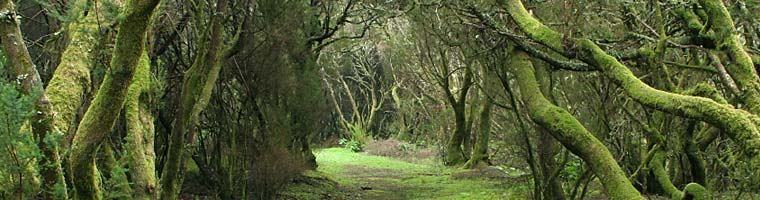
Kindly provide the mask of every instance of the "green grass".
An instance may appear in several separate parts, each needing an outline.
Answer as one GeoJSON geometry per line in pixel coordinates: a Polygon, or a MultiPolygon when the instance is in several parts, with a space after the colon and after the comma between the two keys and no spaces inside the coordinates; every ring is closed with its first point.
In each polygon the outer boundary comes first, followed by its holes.
{"type": "MultiPolygon", "coordinates": [[[[338,197],[337,199],[525,199],[530,189],[528,179],[520,179],[512,173],[504,173],[500,178],[484,178],[478,175],[479,172],[443,166],[439,164],[424,165],[411,163],[388,157],[374,156],[361,153],[355,153],[343,148],[331,148],[314,151],[319,165],[318,171],[324,176],[336,181],[341,189],[346,192],[349,196],[338,197]]],[[[304,199],[312,199],[306,196],[300,196],[304,199]]]]}

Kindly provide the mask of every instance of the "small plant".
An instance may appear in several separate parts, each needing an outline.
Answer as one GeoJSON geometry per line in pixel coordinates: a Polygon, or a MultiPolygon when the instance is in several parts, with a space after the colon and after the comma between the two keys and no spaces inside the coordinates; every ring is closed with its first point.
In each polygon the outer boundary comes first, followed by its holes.
{"type": "Polygon", "coordinates": [[[363,144],[356,140],[351,140],[343,138],[339,140],[339,144],[343,147],[350,150],[354,152],[358,152],[362,151],[362,148],[363,144]]]}
{"type": "Polygon", "coordinates": [[[565,164],[563,169],[560,174],[561,177],[568,181],[573,182],[577,181],[580,176],[582,172],[582,168],[580,160],[575,159],[571,159],[570,161],[565,164]]]}
{"type": "Polygon", "coordinates": [[[358,152],[362,151],[363,147],[371,138],[369,132],[364,128],[361,125],[355,124],[348,126],[349,129],[348,132],[350,134],[350,138],[343,138],[339,140],[339,144],[343,147],[351,150],[354,152],[358,152]]]}
{"type": "Polygon", "coordinates": [[[402,142],[397,145],[399,150],[402,152],[407,153],[413,153],[419,150],[420,148],[420,146],[414,143],[408,143],[402,142]]]}

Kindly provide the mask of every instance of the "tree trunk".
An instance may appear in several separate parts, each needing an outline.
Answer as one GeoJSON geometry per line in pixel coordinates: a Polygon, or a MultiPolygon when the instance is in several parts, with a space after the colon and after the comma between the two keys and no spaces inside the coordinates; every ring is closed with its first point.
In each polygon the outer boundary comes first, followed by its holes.
{"type": "MultiPolygon", "coordinates": [[[[555,161],[555,157],[559,151],[559,144],[545,128],[538,128],[536,133],[539,133],[538,149],[539,163],[540,161],[543,189],[542,187],[543,199],[556,200],[565,200],[564,190],[560,181],[555,175],[558,167],[559,167],[555,161]]],[[[549,100],[552,104],[556,103],[552,94],[552,84],[551,75],[546,64],[539,60],[534,59],[539,63],[534,63],[536,78],[542,93],[544,96],[549,98],[549,100]]]]}
{"type": "Polygon", "coordinates": [[[480,91],[483,95],[483,106],[480,113],[478,134],[477,134],[475,146],[470,158],[465,164],[463,168],[476,168],[483,165],[489,165],[490,163],[488,149],[491,127],[491,115],[493,108],[492,98],[489,96],[496,83],[494,71],[489,71],[487,66],[483,64],[482,71],[482,86],[480,91]]]}
{"type": "Polygon", "coordinates": [[[160,193],[161,199],[173,200],[177,198],[180,191],[187,160],[189,159],[191,150],[187,148],[187,144],[192,144],[195,140],[195,126],[198,120],[198,116],[208,103],[210,96],[220,72],[222,61],[226,56],[227,51],[223,49],[222,39],[224,27],[222,23],[227,4],[227,0],[219,0],[211,22],[212,25],[210,37],[201,39],[209,42],[201,41],[206,44],[201,47],[201,51],[196,58],[191,68],[185,73],[179,100],[178,112],[175,116],[171,135],[169,139],[167,158],[163,167],[160,183],[161,190],[160,193]]]}
{"type": "Polygon", "coordinates": [[[471,155],[474,148],[474,143],[477,139],[477,133],[475,133],[473,125],[477,115],[476,115],[479,104],[481,104],[481,100],[479,95],[476,91],[474,95],[470,95],[472,99],[470,100],[469,111],[470,115],[467,115],[466,128],[467,132],[464,136],[462,143],[463,149],[463,154],[465,157],[465,162],[469,159],[468,155],[471,155]]]}
{"type": "MultiPolygon", "coordinates": [[[[82,15],[84,11],[71,11],[78,17],[68,25],[70,43],[64,52],[61,58],[61,62],[57,68],[52,78],[45,90],[55,111],[57,112],[57,116],[54,120],[54,124],[58,131],[64,133],[64,138],[68,138],[71,130],[75,130],[75,119],[80,107],[85,99],[85,95],[91,86],[91,79],[90,74],[94,61],[94,53],[89,53],[90,49],[95,49],[98,42],[98,25],[96,13],[92,13],[87,16],[82,15]]],[[[71,7],[80,7],[85,4],[85,0],[80,0],[71,2],[71,7]]],[[[70,145],[62,140],[64,150],[70,145]]]]}
{"type": "Polygon", "coordinates": [[[466,100],[468,92],[472,84],[473,74],[472,69],[470,69],[470,64],[467,64],[464,80],[464,84],[459,92],[458,99],[455,99],[449,90],[448,84],[444,84],[447,95],[455,115],[455,130],[453,134],[449,139],[447,145],[447,154],[445,164],[450,166],[460,164],[467,161],[464,156],[462,145],[465,137],[469,137],[470,130],[468,128],[466,116],[466,100]]]}
{"type": "Polygon", "coordinates": [[[464,155],[462,148],[462,144],[464,137],[468,136],[469,132],[467,129],[467,123],[465,111],[465,105],[463,100],[458,103],[452,105],[454,111],[455,117],[455,129],[453,135],[449,139],[447,144],[447,148],[446,165],[454,165],[459,164],[466,161],[464,155]]]}
{"type": "Polygon", "coordinates": [[[129,90],[127,99],[124,106],[127,124],[127,147],[131,153],[130,166],[132,181],[133,198],[140,200],[157,199],[157,177],[155,173],[154,131],[153,122],[154,118],[149,108],[149,98],[151,88],[150,71],[150,65],[147,50],[142,55],[129,90]]]}
{"type": "Polygon", "coordinates": [[[493,105],[490,98],[485,98],[482,109],[480,113],[479,126],[476,144],[472,155],[467,163],[465,163],[464,168],[476,168],[479,166],[488,165],[489,161],[488,147],[490,134],[491,124],[491,114],[493,105]]]}
{"type": "Polygon", "coordinates": [[[591,168],[599,178],[611,199],[644,199],[628,179],[624,172],[619,166],[612,155],[606,147],[580,124],[569,112],[550,103],[541,93],[534,74],[534,69],[528,58],[526,53],[519,51],[512,55],[511,65],[510,67],[517,78],[523,100],[532,119],[541,126],[545,128],[559,141],[572,152],[582,158],[591,168]]]}
{"type": "Polygon", "coordinates": [[[123,12],[124,16],[123,21],[120,23],[110,69],[106,74],[105,78],[93,102],[81,121],[72,145],[70,161],[74,183],[76,199],[102,199],[96,180],[95,156],[99,145],[103,142],[113,126],[125,101],[128,90],[143,50],[150,18],[159,0],[133,0],[128,2],[123,12]]]}

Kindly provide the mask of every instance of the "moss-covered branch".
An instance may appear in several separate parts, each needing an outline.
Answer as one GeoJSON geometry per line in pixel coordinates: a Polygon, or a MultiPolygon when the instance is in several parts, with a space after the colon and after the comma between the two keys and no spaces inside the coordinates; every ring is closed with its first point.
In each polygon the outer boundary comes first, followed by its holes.
{"type": "Polygon", "coordinates": [[[756,68],[760,67],[760,55],[752,54],[750,54],[750,56],[756,68]]]}
{"type": "Polygon", "coordinates": [[[127,2],[123,12],[124,17],[120,24],[110,68],[107,72],[101,87],[88,110],[81,121],[73,142],[70,159],[72,176],[74,177],[75,199],[101,199],[102,195],[96,183],[95,155],[98,147],[106,137],[113,126],[126,99],[127,93],[143,50],[150,18],[159,0],[132,0],[127,2]]]}
{"type": "Polygon", "coordinates": [[[712,25],[711,28],[716,34],[717,49],[725,52],[728,56],[730,62],[727,62],[726,67],[727,71],[734,79],[741,92],[741,97],[751,113],[760,114],[760,78],[757,73],[752,60],[744,48],[740,41],[740,36],[736,33],[734,23],[728,11],[721,0],[700,0],[699,2],[706,12],[712,25]]]}
{"type": "Polygon", "coordinates": [[[552,135],[556,139],[572,152],[582,158],[592,169],[602,183],[611,199],[645,199],[633,186],[608,149],[576,120],[569,112],[552,104],[543,96],[535,78],[533,66],[529,60],[527,54],[523,52],[518,52],[512,56],[510,68],[517,78],[523,100],[532,119],[537,123],[548,130],[552,135]]]}
{"type": "Polygon", "coordinates": [[[520,29],[526,32],[542,31],[551,33],[529,33],[532,39],[547,45],[566,56],[579,59],[592,65],[599,67],[607,77],[613,80],[633,99],[646,106],[657,110],[707,122],[718,127],[727,132],[732,139],[743,148],[745,153],[752,157],[752,162],[760,162],[760,133],[756,124],[760,122],[759,118],[746,111],[734,108],[729,105],[720,104],[710,99],[671,93],[655,89],[639,80],[631,71],[614,57],[608,54],[590,40],[586,39],[565,38],[565,41],[559,41],[537,37],[533,35],[560,35],[545,26],[538,26],[543,28],[535,28],[536,26],[522,27],[522,24],[534,24],[539,22],[527,13],[519,0],[509,0],[504,6],[514,21],[520,21],[527,20],[531,23],[519,22],[520,29]]]}
{"type": "Polygon", "coordinates": [[[667,193],[673,200],[688,199],[701,200],[709,198],[709,195],[704,187],[699,184],[695,183],[690,183],[685,186],[683,191],[679,190],[670,180],[670,178],[666,171],[664,167],[665,157],[665,153],[658,150],[654,155],[652,159],[649,163],[649,167],[654,175],[657,182],[666,194],[667,193]]]}

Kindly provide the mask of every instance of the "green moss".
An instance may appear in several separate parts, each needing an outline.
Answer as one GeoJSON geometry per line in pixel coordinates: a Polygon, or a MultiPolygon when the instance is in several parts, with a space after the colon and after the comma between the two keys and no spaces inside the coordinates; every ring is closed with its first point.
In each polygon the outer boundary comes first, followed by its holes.
{"type": "Polygon", "coordinates": [[[462,98],[458,101],[452,102],[451,101],[454,112],[455,118],[455,127],[454,131],[447,141],[446,156],[445,164],[450,166],[457,165],[461,164],[467,161],[464,156],[464,153],[462,147],[464,140],[469,134],[470,130],[468,124],[465,114],[465,107],[464,102],[466,98],[462,98]]]}
{"type": "Polygon", "coordinates": [[[699,33],[702,29],[703,31],[704,27],[698,16],[693,12],[690,10],[686,8],[678,8],[673,11],[677,14],[677,15],[683,19],[685,23],[687,28],[691,31],[695,33],[699,33]]]}
{"type": "Polygon", "coordinates": [[[671,93],[655,89],[639,80],[628,68],[611,56],[607,54],[592,42],[586,39],[576,39],[579,52],[579,58],[584,61],[591,63],[602,68],[606,76],[611,78],[626,91],[629,96],[646,106],[652,108],[665,112],[671,113],[689,118],[705,121],[719,127],[727,132],[731,138],[735,141],[751,155],[756,156],[760,149],[760,141],[760,133],[753,121],[757,117],[743,110],[736,109],[729,105],[719,103],[706,98],[689,96],[671,93]]]}
{"type": "Polygon", "coordinates": [[[91,82],[90,77],[90,71],[92,67],[93,54],[91,52],[94,48],[97,42],[98,32],[96,31],[98,26],[96,19],[96,15],[89,15],[87,17],[69,24],[68,28],[71,41],[61,57],[61,62],[58,66],[51,80],[46,89],[46,93],[57,115],[54,119],[54,125],[58,131],[65,134],[74,123],[75,117],[85,93],[90,86],[91,82]]]}
{"type": "MultiPolygon", "coordinates": [[[[757,116],[743,110],[736,109],[729,105],[722,104],[706,98],[689,96],[671,93],[655,89],[639,80],[628,68],[588,39],[575,39],[569,46],[573,48],[568,50],[576,53],[578,59],[600,68],[606,76],[615,81],[633,99],[646,106],[657,110],[707,122],[724,130],[753,160],[760,160],[760,132],[757,126],[760,122],[757,116]]],[[[752,113],[760,113],[760,82],[754,68],[750,66],[751,62],[748,55],[738,44],[738,39],[733,29],[733,24],[727,11],[720,0],[699,0],[710,18],[718,38],[724,39],[719,47],[726,50],[734,60],[731,75],[736,78],[743,92],[742,96],[752,113]]],[[[546,43],[546,38],[538,37],[542,34],[534,27],[542,27],[535,24],[537,21],[529,16],[522,6],[519,1],[514,0],[504,6],[523,31],[535,33],[528,33],[531,39],[546,43]]],[[[530,102],[530,98],[525,102],[530,102]]]]}
{"type": "Polygon", "coordinates": [[[699,96],[712,99],[713,100],[721,104],[728,104],[727,100],[724,98],[716,88],[705,83],[699,83],[688,90],[684,92],[684,94],[689,95],[699,96]]]}
{"type": "Polygon", "coordinates": [[[144,52],[141,57],[135,76],[129,89],[128,96],[124,106],[127,132],[127,146],[131,157],[129,162],[132,181],[133,195],[135,199],[156,199],[157,192],[155,168],[155,154],[153,151],[153,138],[154,136],[153,117],[147,107],[149,102],[145,102],[145,97],[151,89],[149,76],[150,68],[147,52],[144,52]]]}
{"type": "Polygon", "coordinates": [[[544,25],[534,18],[531,15],[524,7],[520,0],[507,0],[503,5],[512,19],[517,23],[522,31],[528,34],[530,38],[550,47],[551,49],[561,53],[565,52],[563,45],[562,34],[559,33],[544,25]]]}
{"type": "Polygon", "coordinates": [[[346,196],[346,194],[338,188],[338,185],[329,174],[311,170],[308,170],[303,173],[301,177],[296,178],[296,183],[286,186],[284,190],[280,192],[279,199],[297,199],[301,200],[332,199],[339,196],[346,196]]]}
{"type": "Polygon", "coordinates": [[[728,54],[730,61],[726,68],[728,72],[734,79],[741,91],[741,97],[747,106],[749,111],[754,114],[760,114],[760,78],[757,74],[752,60],[745,50],[743,46],[740,42],[740,36],[736,33],[734,23],[727,9],[720,0],[699,0],[700,3],[704,8],[706,12],[710,17],[710,21],[712,25],[712,30],[716,32],[717,49],[723,51],[728,54]]]}
{"type": "Polygon", "coordinates": [[[665,193],[671,196],[671,199],[680,199],[683,197],[683,193],[679,190],[676,187],[670,180],[670,178],[663,166],[665,161],[665,154],[661,151],[656,151],[653,157],[648,165],[654,175],[657,182],[665,193]]]}
{"type": "Polygon", "coordinates": [[[684,195],[682,199],[689,199],[698,200],[711,199],[711,197],[709,193],[702,185],[695,183],[690,183],[685,186],[685,187],[683,191],[684,195]]]}
{"type": "Polygon", "coordinates": [[[97,184],[96,168],[94,162],[95,154],[99,146],[108,134],[107,130],[111,130],[125,101],[129,86],[134,75],[137,64],[141,56],[152,11],[156,6],[159,0],[134,0],[129,2],[125,9],[125,19],[120,23],[110,69],[105,77],[100,89],[82,120],[73,141],[70,159],[72,176],[77,178],[73,180],[75,189],[75,198],[84,200],[93,199],[101,199],[102,195],[97,184]]]}
{"type": "Polygon", "coordinates": [[[754,54],[750,54],[750,56],[752,60],[752,61],[756,67],[760,67],[760,56],[754,54]]]}

